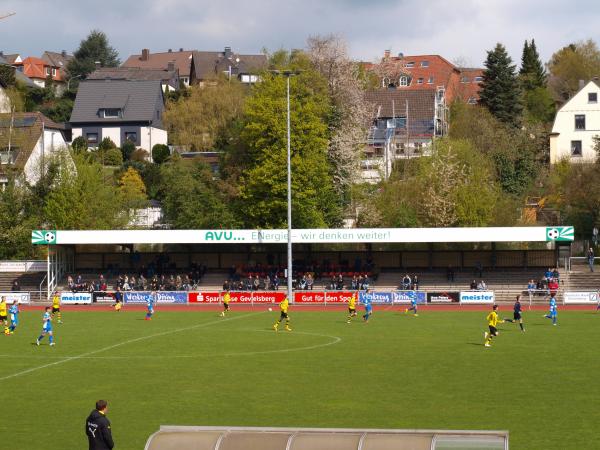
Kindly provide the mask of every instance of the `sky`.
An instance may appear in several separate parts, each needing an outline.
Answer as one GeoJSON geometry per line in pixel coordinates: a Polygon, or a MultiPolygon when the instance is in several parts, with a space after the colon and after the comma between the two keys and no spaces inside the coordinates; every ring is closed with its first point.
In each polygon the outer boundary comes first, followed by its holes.
{"type": "Polygon", "coordinates": [[[346,40],[351,58],[374,62],[381,57],[385,49],[406,55],[437,54],[466,66],[481,67],[488,51],[499,41],[504,44],[515,62],[519,62],[524,40],[534,38],[544,63],[558,49],[572,42],[590,38],[600,43],[600,4],[595,0],[268,0],[0,0],[0,16],[13,11],[16,15],[0,20],[0,50],[6,54],[18,53],[24,56],[40,56],[45,50],[73,52],[92,29],[100,29],[106,33],[112,46],[119,52],[121,61],[147,47],[153,52],[179,48],[216,51],[229,45],[237,53],[259,53],[265,48],[270,51],[282,48],[304,48],[307,37],[313,35],[338,34],[346,40]]]}

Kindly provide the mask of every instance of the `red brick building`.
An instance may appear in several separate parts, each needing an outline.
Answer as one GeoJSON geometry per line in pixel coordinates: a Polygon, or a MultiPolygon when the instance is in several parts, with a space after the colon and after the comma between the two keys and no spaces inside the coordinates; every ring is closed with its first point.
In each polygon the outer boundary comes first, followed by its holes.
{"type": "Polygon", "coordinates": [[[446,100],[449,104],[455,100],[462,100],[468,103],[476,103],[479,99],[479,90],[482,79],[483,69],[477,68],[466,68],[458,67],[439,55],[405,55],[391,56],[390,50],[386,50],[380,63],[363,63],[365,68],[377,75],[382,87],[395,87],[402,90],[422,90],[444,88],[446,100]]]}

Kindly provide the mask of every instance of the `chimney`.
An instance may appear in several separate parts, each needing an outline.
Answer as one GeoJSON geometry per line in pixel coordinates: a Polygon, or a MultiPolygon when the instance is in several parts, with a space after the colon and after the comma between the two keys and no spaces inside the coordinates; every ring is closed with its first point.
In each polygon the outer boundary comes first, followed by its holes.
{"type": "Polygon", "coordinates": [[[61,53],[62,56],[65,57],[67,56],[66,50],[62,50],[61,53]]]}
{"type": "Polygon", "coordinates": [[[583,89],[585,85],[585,80],[581,80],[580,78],[579,83],[579,89],[583,89]]]}
{"type": "Polygon", "coordinates": [[[398,54],[398,58],[403,59],[404,57],[403,53],[401,52],[399,53],[398,54]]]}
{"type": "Polygon", "coordinates": [[[170,47],[168,50],[168,53],[172,53],[172,49],[170,47]]]}
{"type": "Polygon", "coordinates": [[[388,49],[384,51],[384,57],[385,59],[389,58],[391,54],[391,50],[388,49]]]}
{"type": "Polygon", "coordinates": [[[148,61],[149,59],[149,49],[142,49],[142,52],[140,60],[143,61],[148,61]]]}
{"type": "Polygon", "coordinates": [[[185,49],[181,48],[180,47],[179,52],[183,52],[184,50],[185,49]]]}
{"type": "Polygon", "coordinates": [[[169,61],[168,63],[167,70],[172,72],[173,71],[175,70],[175,61],[169,61]]]}
{"type": "Polygon", "coordinates": [[[228,59],[230,59],[232,56],[232,52],[231,47],[225,47],[224,52],[224,57],[228,59]]]}
{"type": "Polygon", "coordinates": [[[98,69],[102,67],[102,65],[100,61],[95,61],[95,68],[98,69]]]}

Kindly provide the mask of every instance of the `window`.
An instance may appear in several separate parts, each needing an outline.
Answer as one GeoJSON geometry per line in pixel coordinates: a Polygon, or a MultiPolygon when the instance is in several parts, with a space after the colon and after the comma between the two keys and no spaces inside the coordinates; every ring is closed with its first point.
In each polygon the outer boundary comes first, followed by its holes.
{"type": "Polygon", "coordinates": [[[400,86],[408,86],[408,77],[404,76],[401,76],[399,82],[400,86]]]}
{"type": "Polygon", "coordinates": [[[467,101],[467,103],[472,105],[477,104],[477,99],[474,97],[469,97],[467,101]]]}
{"type": "Polygon", "coordinates": [[[434,78],[435,77],[431,76],[428,78],[428,82],[427,83],[429,84],[433,84],[434,80],[434,78]]]}
{"type": "Polygon", "coordinates": [[[586,129],[585,120],[585,115],[575,115],[575,130],[584,130],[586,129]]]}
{"type": "Polygon", "coordinates": [[[405,144],[403,143],[396,143],[396,155],[404,155],[405,151],[405,144]]]}
{"type": "Polygon", "coordinates": [[[47,76],[51,74],[51,69],[50,67],[46,67],[46,70],[45,71],[47,76]]]}
{"type": "Polygon", "coordinates": [[[419,142],[415,142],[414,145],[414,153],[416,154],[420,154],[422,150],[423,144],[419,142]]]}
{"type": "Polygon", "coordinates": [[[405,67],[408,68],[413,68],[415,64],[414,62],[407,62],[405,67]]]}
{"type": "Polygon", "coordinates": [[[588,103],[597,103],[597,93],[593,92],[595,93],[588,93],[588,103]]]}
{"type": "Polygon", "coordinates": [[[103,117],[106,118],[119,118],[120,116],[120,109],[116,108],[108,108],[103,110],[103,117]]]}
{"type": "Polygon", "coordinates": [[[92,145],[93,144],[97,144],[98,142],[98,133],[86,133],[86,137],[88,144],[92,145]]]}
{"type": "Polygon", "coordinates": [[[422,61],[421,63],[421,67],[429,67],[429,61],[422,61]]]}
{"type": "Polygon", "coordinates": [[[2,149],[0,149],[0,164],[14,164],[16,157],[19,152],[19,148],[11,145],[10,152],[7,146],[2,149]]]}
{"type": "Polygon", "coordinates": [[[134,143],[137,143],[137,132],[124,132],[125,140],[126,140],[130,141],[134,143]]]}
{"type": "Polygon", "coordinates": [[[582,156],[582,141],[571,141],[571,156],[582,156]]]}
{"type": "Polygon", "coordinates": [[[52,68],[52,76],[55,77],[56,75],[56,68],[52,68]]]}
{"type": "Polygon", "coordinates": [[[461,79],[461,83],[467,83],[469,82],[469,78],[466,76],[462,76],[461,79]]]}
{"type": "Polygon", "coordinates": [[[479,83],[483,81],[483,77],[481,76],[476,76],[474,79],[475,82],[479,83]]]}
{"type": "Polygon", "coordinates": [[[423,84],[424,80],[422,77],[420,78],[418,78],[417,83],[419,84],[423,84]]]}

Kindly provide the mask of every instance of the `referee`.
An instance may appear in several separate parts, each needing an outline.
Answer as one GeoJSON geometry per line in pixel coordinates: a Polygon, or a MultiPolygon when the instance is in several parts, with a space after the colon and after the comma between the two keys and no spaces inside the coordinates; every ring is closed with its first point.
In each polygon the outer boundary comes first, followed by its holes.
{"type": "Polygon", "coordinates": [[[107,408],[107,402],[104,400],[97,400],[95,409],[91,412],[86,420],[85,429],[89,445],[89,450],[113,450],[114,444],[111,432],[111,427],[110,422],[106,416],[107,408]]]}

